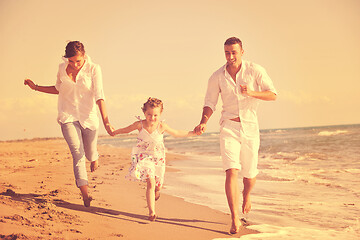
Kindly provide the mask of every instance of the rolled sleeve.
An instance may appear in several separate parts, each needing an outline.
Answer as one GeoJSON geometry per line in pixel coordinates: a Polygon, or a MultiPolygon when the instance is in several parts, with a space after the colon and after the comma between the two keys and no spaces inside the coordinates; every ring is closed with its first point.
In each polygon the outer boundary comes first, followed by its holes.
{"type": "Polygon", "coordinates": [[[271,79],[267,73],[265,69],[260,66],[258,66],[258,73],[257,82],[260,87],[260,90],[263,91],[270,91],[277,95],[277,92],[275,88],[271,79]]]}
{"type": "Polygon", "coordinates": [[[102,74],[101,69],[99,65],[94,66],[93,77],[94,91],[95,101],[97,101],[101,99],[105,100],[105,97],[103,89],[102,74]]]}
{"type": "Polygon", "coordinates": [[[208,82],[207,91],[205,96],[204,107],[209,107],[214,111],[216,110],[216,106],[218,101],[218,99],[220,92],[220,88],[218,78],[214,75],[213,75],[209,78],[208,82]]]}
{"type": "Polygon", "coordinates": [[[58,91],[60,90],[60,86],[62,82],[61,79],[61,74],[62,64],[60,64],[58,69],[57,78],[55,85],[56,90],[58,91]]]}

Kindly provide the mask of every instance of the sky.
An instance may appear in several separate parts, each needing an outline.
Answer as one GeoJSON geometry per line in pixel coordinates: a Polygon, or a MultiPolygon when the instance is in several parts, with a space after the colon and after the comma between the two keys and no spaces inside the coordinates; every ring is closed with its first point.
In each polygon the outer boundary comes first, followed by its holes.
{"type": "MultiPolygon", "coordinates": [[[[260,0],[254,1],[230,0],[184,0],[180,1],[158,0],[147,1],[129,0],[76,1],[62,0],[0,0],[0,140],[27,139],[42,137],[61,137],[61,131],[57,121],[57,96],[36,92],[23,85],[24,78],[29,78],[39,85],[50,86],[55,84],[58,66],[61,62],[67,41],[79,40],[84,43],[86,52],[102,69],[106,104],[111,124],[116,128],[124,127],[136,121],[135,116],[142,116],[141,106],[150,96],[162,99],[164,103],[163,119],[173,128],[191,130],[199,123],[208,79],[212,73],[226,63],[223,46],[227,38],[235,36],[242,40],[244,51],[243,59],[255,62],[266,69],[278,92],[277,101],[261,102],[258,112],[260,129],[271,129],[360,123],[360,1],[356,0],[260,0]]],[[[208,124],[208,132],[218,132],[221,109],[221,100],[208,124]]],[[[100,125],[100,134],[105,134],[104,127],[100,125]]]]}

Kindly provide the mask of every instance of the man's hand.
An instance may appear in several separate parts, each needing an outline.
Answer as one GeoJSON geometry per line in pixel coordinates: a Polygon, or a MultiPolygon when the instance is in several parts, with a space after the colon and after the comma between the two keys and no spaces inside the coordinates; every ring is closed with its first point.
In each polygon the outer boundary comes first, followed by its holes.
{"type": "Polygon", "coordinates": [[[249,89],[247,85],[240,85],[240,87],[241,93],[247,96],[252,96],[253,91],[249,89]]]}
{"type": "Polygon", "coordinates": [[[24,85],[28,85],[32,90],[34,90],[38,87],[37,86],[33,81],[29,79],[25,79],[24,81],[24,85]]]}
{"type": "Polygon", "coordinates": [[[200,135],[204,133],[206,129],[206,125],[207,124],[204,123],[200,124],[194,128],[194,132],[198,135],[200,135]]]}

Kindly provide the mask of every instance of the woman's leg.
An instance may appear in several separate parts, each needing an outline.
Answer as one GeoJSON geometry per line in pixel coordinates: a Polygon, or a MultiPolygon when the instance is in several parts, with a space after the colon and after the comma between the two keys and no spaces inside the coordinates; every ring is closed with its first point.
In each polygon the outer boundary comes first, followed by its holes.
{"type": "Polygon", "coordinates": [[[98,130],[91,130],[87,128],[86,129],[82,128],[82,136],[84,147],[85,155],[88,160],[91,161],[91,165],[90,168],[91,172],[94,172],[98,167],[98,163],[99,155],[97,149],[98,130]]]}
{"type": "Polygon", "coordinates": [[[81,191],[83,198],[84,202],[89,200],[88,191],[88,181],[85,162],[85,157],[83,144],[81,131],[81,127],[79,122],[70,122],[72,123],[61,124],[61,129],[64,137],[69,147],[73,160],[73,169],[77,187],[79,187],[81,191]]]}

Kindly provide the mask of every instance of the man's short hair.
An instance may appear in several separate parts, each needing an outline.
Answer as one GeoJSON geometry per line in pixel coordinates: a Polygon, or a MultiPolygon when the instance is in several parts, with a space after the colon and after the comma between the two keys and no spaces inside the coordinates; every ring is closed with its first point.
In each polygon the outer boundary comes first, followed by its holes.
{"type": "Polygon", "coordinates": [[[239,44],[242,49],[242,43],[240,39],[235,37],[230,37],[232,38],[228,38],[225,42],[224,45],[230,45],[239,44]]]}

